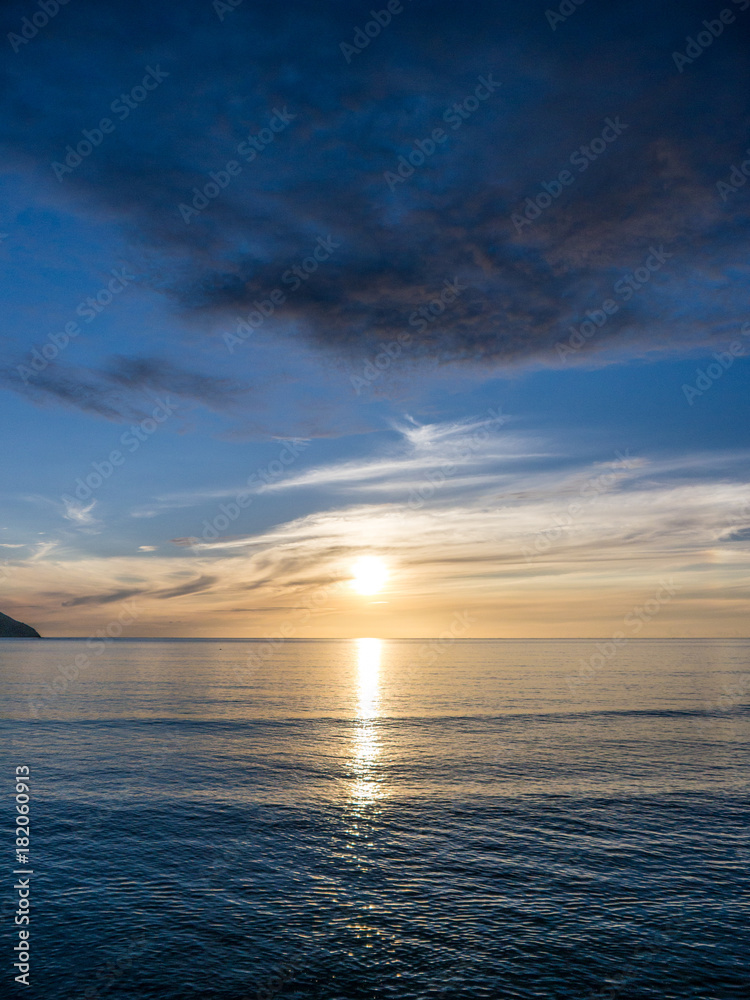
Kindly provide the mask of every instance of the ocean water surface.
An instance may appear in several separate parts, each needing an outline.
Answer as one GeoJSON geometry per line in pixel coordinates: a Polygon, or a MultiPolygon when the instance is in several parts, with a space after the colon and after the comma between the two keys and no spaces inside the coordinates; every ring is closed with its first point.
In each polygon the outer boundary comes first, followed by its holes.
{"type": "MultiPolygon", "coordinates": [[[[76,640],[1,640],[6,801],[11,801],[16,765],[31,771],[31,991],[46,1000],[93,998],[352,1000],[376,998],[495,998],[717,1000],[748,997],[748,769],[750,742],[750,642],[743,640],[633,641],[583,675],[579,671],[597,651],[595,642],[462,640],[426,655],[421,640],[288,641],[284,642],[116,640],[101,648],[76,640]]],[[[24,995],[10,970],[15,931],[10,915],[1,995],[24,995]]],[[[8,872],[12,872],[13,834],[6,825],[8,872]]]]}

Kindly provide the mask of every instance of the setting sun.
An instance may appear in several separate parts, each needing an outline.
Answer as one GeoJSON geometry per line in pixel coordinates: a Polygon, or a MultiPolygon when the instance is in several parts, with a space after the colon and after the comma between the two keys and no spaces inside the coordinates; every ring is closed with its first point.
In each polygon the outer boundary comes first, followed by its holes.
{"type": "Polygon", "coordinates": [[[365,595],[371,595],[381,591],[389,575],[385,563],[381,558],[373,556],[367,556],[359,558],[352,567],[353,575],[351,586],[359,593],[365,595]]]}

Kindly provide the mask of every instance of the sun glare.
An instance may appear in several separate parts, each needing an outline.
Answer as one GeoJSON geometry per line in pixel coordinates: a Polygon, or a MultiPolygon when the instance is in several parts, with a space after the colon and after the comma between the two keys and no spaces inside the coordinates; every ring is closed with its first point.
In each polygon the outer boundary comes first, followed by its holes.
{"type": "Polygon", "coordinates": [[[381,591],[389,575],[385,563],[381,558],[373,556],[364,556],[357,560],[352,568],[353,574],[351,585],[358,593],[365,595],[375,594],[381,591]]]}

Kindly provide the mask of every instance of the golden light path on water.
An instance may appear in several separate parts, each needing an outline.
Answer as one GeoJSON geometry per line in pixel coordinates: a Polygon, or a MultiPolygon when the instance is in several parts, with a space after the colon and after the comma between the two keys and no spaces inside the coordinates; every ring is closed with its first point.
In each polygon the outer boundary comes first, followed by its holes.
{"type": "Polygon", "coordinates": [[[382,641],[374,638],[361,638],[356,640],[358,699],[352,759],[354,781],[351,793],[352,803],[356,806],[370,805],[377,801],[383,794],[378,776],[378,760],[381,750],[374,720],[379,716],[380,672],[382,652],[382,641]]]}

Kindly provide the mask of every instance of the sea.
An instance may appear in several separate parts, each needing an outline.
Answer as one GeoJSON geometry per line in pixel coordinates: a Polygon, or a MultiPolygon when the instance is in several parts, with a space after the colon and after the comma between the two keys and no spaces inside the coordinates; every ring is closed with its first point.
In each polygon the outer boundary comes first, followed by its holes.
{"type": "Polygon", "coordinates": [[[0,640],[2,681],[4,906],[0,996],[64,1000],[251,1000],[438,1000],[532,1000],[748,1000],[748,971],[750,640],[632,640],[614,651],[595,640],[361,640],[0,640]],[[16,886],[28,883],[28,986],[17,981],[16,886]],[[12,824],[17,775],[28,784],[29,850],[19,862],[12,824]]]}

